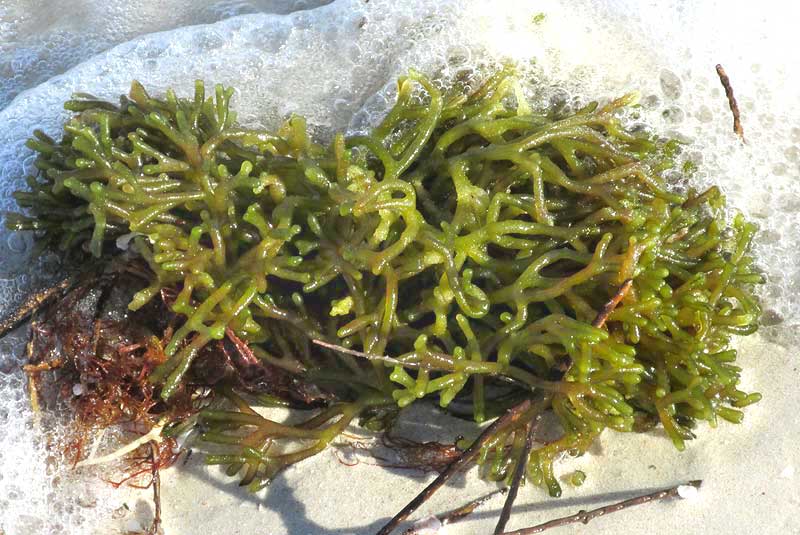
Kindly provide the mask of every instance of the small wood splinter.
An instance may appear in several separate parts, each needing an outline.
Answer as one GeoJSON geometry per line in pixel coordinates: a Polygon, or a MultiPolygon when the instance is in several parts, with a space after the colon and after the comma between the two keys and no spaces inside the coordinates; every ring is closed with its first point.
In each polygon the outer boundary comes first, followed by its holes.
{"type": "Polygon", "coordinates": [[[731,112],[733,116],[733,130],[744,142],[745,140],[740,118],[740,113],[730,80],[723,67],[721,64],[717,64],[715,68],[726,94],[731,112]]]}
{"type": "Polygon", "coordinates": [[[526,441],[522,451],[517,461],[514,471],[511,484],[508,490],[508,494],[494,531],[495,535],[502,534],[509,519],[510,519],[513,506],[528,464],[529,457],[533,447],[535,432],[542,415],[538,414],[527,426],[526,441]]]}

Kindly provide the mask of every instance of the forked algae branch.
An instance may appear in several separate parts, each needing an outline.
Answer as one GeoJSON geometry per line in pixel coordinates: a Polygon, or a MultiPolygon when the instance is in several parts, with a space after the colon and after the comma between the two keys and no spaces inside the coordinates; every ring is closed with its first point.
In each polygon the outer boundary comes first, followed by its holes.
{"type": "MultiPolygon", "coordinates": [[[[742,422],[743,408],[761,397],[741,390],[732,336],[753,334],[761,314],[752,287],[762,281],[749,250],[756,228],[739,214],[729,219],[718,187],[696,192],[675,161],[675,143],[629,127],[622,116],[636,102],[633,95],[573,111],[533,109],[513,73],[502,69],[472,93],[457,84],[445,90],[414,70],[397,82],[397,103],[367,135],[337,134],[329,145],[311,139],[304,119],[293,115],[276,131],[240,127],[230,106],[233,89],[217,86],[210,97],[198,81],[192,98],[153,97],[137,82],[117,105],[80,94],[64,106],[74,113],[58,142],[38,131],[27,145],[37,153],[37,173],[15,197],[25,213],[9,217],[10,228],[34,231],[42,245],[76,258],[86,253],[136,275],[130,318],[150,306],[164,322],[136,340],[126,340],[125,355],[146,371],[136,391],[151,393],[146,410],[153,423],[166,416],[165,436],[175,436],[193,428],[224,452],[206,457],[257,490],[286,467],[325,449],[353,421],[375,430],[390,425],[398,410],[424,399],[434,399],[446,412],[464,406],[477,423],[503,415],[477,446],[474,457],[487,478],[511,481],[515,472],[557,497],[562,493],[553,464],[562,454],[581,455],[603,431],[642,432],[660,425],[678,449],[683,449],[699,422],[742,422]],[[265,401],[315,408],[314,414],[296,426],[274,422],[254,409],[265,401]],[[530,444],[536,421],[552,410],[563,431],[555,441],[530,444]]],[[[96,359],[121,359],[112,339],[96,359]]]]}

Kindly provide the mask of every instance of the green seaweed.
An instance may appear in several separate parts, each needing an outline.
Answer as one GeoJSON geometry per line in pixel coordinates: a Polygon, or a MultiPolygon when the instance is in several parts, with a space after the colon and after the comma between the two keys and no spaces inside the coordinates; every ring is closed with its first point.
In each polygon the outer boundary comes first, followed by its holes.
{"type": "Polygon", "coordinates": [[[512,73],[503,69],[471,95],[454,88],[446,93],[414,70],[398,81],[396,105],[367,136],[336,135],[328,146],[313,142],[301,117],[291,116],[276,132],[239,127],[229,106],[233,90],[217,86],[211,97],[197,81],[194,98],[153,97],[137,82],[117,106],[82,94],[64,105],[74,113],[58,142],[38,131],[27,145],[37,153],[37,174],[15,198],[26,213],[9,216],[10,228],[35,231],[41,243],[66,254],[116,255],[115,240],[132,236],[130,248],[150,265],[150,283],[136,294],[129,306],[135,311],[167,289],[178,291],[170,310],[185,319],[164,349],[168,359],[149,376],[167,403],[178,390],[191,387],[194,361],[206,345],[232,332],[264,360],[336,394],[323,412],[296,426],[278,424],[258,415],[244,398],[228,387],[229,407],[199,412],[205,441],[224,445],[230,452],[208,457],[256,489],[283,468],[325,448],[353,418],[401,408],[430,397],[446,408],[457,398],[468,403],[478,423],[508,407],[489,394],[493,384],[506,385],[517,398],[543,396],[518,422],[498,430],[478,457],[488,478],[509,478],[524,446],[527,424],[543,410],[553,410],[563,429],[562,437],[533,449],[528,460],[527,478],[560,496],[552,462],[562,454],[581,455],[603,430],[645,431],[660,423],[677,448],[683,449],[697,422],[742,421],[742,409],[761,397],[741,391],[731,337],[755,332],[761,312],[750,287],[762,281],[748,252],[756,228],[740,215],[726,220],[724,198],[715,186],[701,193],[666,182],[661,172],[674,166],[675,144],[628,130],[619,113],[636,100],[631,96],[570,112],[555,110],[532,111],[512,73]],[[601,326],[592,325],[599,312],[627,279],[632,287],[601,326]],[[283,454],[274,445],[277,440],[303,442],[302,448],[283,454]]]}

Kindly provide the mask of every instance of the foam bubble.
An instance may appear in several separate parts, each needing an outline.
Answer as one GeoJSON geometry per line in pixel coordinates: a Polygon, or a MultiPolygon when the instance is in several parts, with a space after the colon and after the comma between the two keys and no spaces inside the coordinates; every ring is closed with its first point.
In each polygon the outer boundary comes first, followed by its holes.
{"type": "Polygon", "coordinates": [[[693,500],[697,498],[699,492],[697,487],[693,485],[680,485],[677,489],[678,496],[683,499],[693,500]]]}
{"type": "MultiPolygon", "coordinates": [[[[285,16],[258,14],[143,37],[120,45],[20,95],[0,115],[0,210],[11,208],[10,192],[19,187],[31,161],[23,142],[35,127],[57,135],[66,116],[60,106],[74,89],[113,99],[125,92],[134,77],[157,93],[173,86],[179,93],[190,94],[195,77],[236,86],[235,105],[244,124],[274,126],[291,111],[304,114],[320,137],[340,128],[362,129],[377,122],[393,100],[395,77],[413,67],[437,77],[441,85],[458,76],[474,87],[489,72],[507,60],[518,63],[528,96],[537,106],[574,105],[638,90],[644,97],[634,120],[662,135],[685,140],[681,157],[697,163],[696,182],[721,186],[734,208],[745,212],[762,226],[756,252],[770,282],[761,292],[771,339],[789,345],[800,316],[800,231],[800,79],[782,63],[786,51],[800,48],[792,22],[798,19],[797,6],[778,4],[782,16],[764,23],[765,2],[739,4],[735,10],[720,0],[693,4],[690,12],[679,2],[537,0],[533,1],[423,0],[392,2],[341,0],[331,5],[285,16]],[[732,132],[730,111],[713,67],[718,61],[725,65],[739,99],[747,144],[742,144],[732,132]],[[707,20],[717,21],[711,31],[707,20]]],[[[23,334],[0,341],[0,462],[0,510],[8,533],[84,533],[99,529],[121,502],[102,488],[52,468],[27,406],[18,360],[23,334]]],[[[209,18],[182,18],[181,0],[139,2],[112,2],[116,14],[107,21],[83,24],[94,15],[79,11],[47,33],[40,47],[38,33],[23,31],[33,19],[0,13],[4,31],[18,48],[10,61],[0,65],[0,98],[41,80],[43,75],[75,63],[80,55],[99,50],[149,24],[153,30],[250,11],[256,3],[228,0],[210,3],[209,18]],[[64,30],[70,19],[77,29],[64,30]]],[[[28,270],[30,243],[0,231],[0,309],[9,309],[33,286],[43,283],[47,269],[28,270]]]]}
{"type": "Polygon", "coordinates": [[[0,5],[0,78],[0,109],[6,105],[21,91],[44,81],[113,46],[147,33],[196,24],[208,23],[243,14],[261,12],[282,14],[326,4],[332,0],[213,0],[202,2],[194,0],[111,0],[103,2],[82,2],[65,11],[60,0],[4,0],[0,5]]]}

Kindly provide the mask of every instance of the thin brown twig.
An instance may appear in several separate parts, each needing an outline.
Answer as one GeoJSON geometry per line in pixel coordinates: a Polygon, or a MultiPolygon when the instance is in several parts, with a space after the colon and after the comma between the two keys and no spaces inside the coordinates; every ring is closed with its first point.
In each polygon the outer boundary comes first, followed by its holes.
{"type": "Polygon", "coordinates": [[[678,496],[680,487],[688,485],[699,489],[702,483],[701,479],[684,483],[665,489],[644,495],[625,500],[599,508],[588,511],[582,510],[572,515],[556,519],[531,527],[504,533],[501,535],[531,535],[540,533],[546,530],[576,523],[588,524],[593,519],[623,510],[628,508],[678,496]]]}
{"type": "Polygon", "coordinates": [[[633,282],[633,279],[626,279],[622,284],[615,294],[608,302],[604,304],[600,311],[592,323],[593,327],[601,328],[604,326],[610,315],[624,298],[630,290],[633,282]]]}
{"type": "Polygon", "coordinates": [[[477,455],[485,443],[498,431],[518,421],[522,415],[530,409],[532,404],[531,399],[527,399],[513,407],[487,427],[468,449],[467,449],[456,459],[432,482],[378,531],[376,535],[388,535],[404,520],[415,511],[437,491],[454,475],[458,472],[477,455]]]}
{"type": "Polygon", "coordinates": [[[528,464],[528,459],[533,447],[535,431],[541,418],[541,414],[537,414],[535,418],[528,424],[527,429],[525,444],[516,464],[509,491],[494,531],[495,535],[502,534],[511,515],[512,508],[528,464]]]}
{"type": "Polygon", "coordinates": [[[729,106],[733,116],[733,130],[743,141],[745,140],[740,117],[740,113],[737,102],[734,95],[733,89],[728,76],[721,64],[717,64],[715,68],[721,83],[725,91],[729,106]]]}
{"type": "MultiPolygon", "coordinates": [[[[435,515],[435,518],[444,526],[455,523],[467,517],[477,508],[498,495],[505,494],[509,489],[505,487],[480,497],[446,513],[439,515],[435,515]]],[[[402,535],[419,535],[420,531],[415,527],[411,527],[402,535]]]]}
{"type": "Polygon", "coordinates": [[[152,459],[152,481],[154,505],[154,518],[148,533],[150,535],[156,535],[159,533],[161,522],[160,478],[159,469],[160,456],[158,450],[159,447],[155,441],[151,441],[150,444],[152,459]]]}

